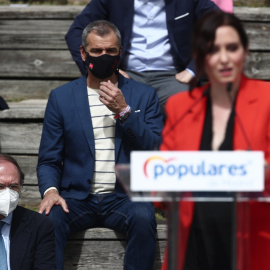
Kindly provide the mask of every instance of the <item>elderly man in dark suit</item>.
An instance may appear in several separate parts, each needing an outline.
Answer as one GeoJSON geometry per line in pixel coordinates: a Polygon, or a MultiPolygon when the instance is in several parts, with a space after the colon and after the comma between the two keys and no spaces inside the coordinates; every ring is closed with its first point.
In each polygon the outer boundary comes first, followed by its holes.
{"type": "Polygon", "coordinates": [[[19,270],[52,270],[56,269],[55,252],[54,225],[50,219],[36,212],[17,206],[19,197],[19,193],[24,181],[24,175],[15,159],[7,154],[0,154],[0,270],[6,270],[10,269],[19,270]]]}

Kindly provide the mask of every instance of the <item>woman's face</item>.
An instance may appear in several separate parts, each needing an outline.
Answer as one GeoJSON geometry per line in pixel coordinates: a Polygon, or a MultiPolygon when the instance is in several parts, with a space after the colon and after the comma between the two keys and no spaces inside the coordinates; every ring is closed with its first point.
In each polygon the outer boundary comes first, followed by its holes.
{"type": "Polygon", "coordinates": [[[229,26],[222,26],[216,29],[215,38],[213,49],[210,53],[206,55],[205,62],[205,71],[209,79],[212,84],[226,84],[230,82],[236,83],[240,81],[242,71],[243,71],[244,64],[247,54],[247,50],[244,49],[237,31],[233,27],[229,26]]]}

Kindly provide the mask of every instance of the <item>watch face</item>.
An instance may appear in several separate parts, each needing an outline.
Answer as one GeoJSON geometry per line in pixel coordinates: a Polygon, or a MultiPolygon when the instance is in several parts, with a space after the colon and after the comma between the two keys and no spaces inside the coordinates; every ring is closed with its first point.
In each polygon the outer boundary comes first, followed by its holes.
{"type": "Polygon", "coordinates": [[[123,123],[124,123],[131,113],[131,110],[130,110],[126,112],[125,113],[124,115],[120,117],[120,121],[123,123]]]}

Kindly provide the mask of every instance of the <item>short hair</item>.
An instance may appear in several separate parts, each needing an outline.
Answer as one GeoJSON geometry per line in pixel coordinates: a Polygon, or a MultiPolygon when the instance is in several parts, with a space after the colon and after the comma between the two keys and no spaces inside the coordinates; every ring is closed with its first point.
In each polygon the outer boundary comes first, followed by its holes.
{"type": "Polygon", "coordinates": [[[245,50],[249,49],[248,48],[248,38],[244,28],[240,20],[233,14],[229,13],[219,10],[215,10],[208,12],[199,19],[196,24],[193,33],[192,54],[195,60],[197,71],[198,77],[202,76],[204,71],[204,64],[206,56],[213,48],[215,39],[216,31],[219,27],[224,26],[229,26],[235,29],[239,36],[242,44],[245,50]]]}
{"type": "Polygon", "coordinates": [[[85,50],[88,44],[87,39],[87,38],[90,33],[94,31],[97,35],[102,37],[108,35],[112,32],[115,33],[116,36],[118,40],[118,45],[120,49],[121,45],[121,36],[120,32],[116,26],[112,23],[108,21],[104,20],[96,20],[98,21],[94,21],[88,24],[83,31],[82,36],[82,46],[85,50]]]}
{"type": "Polygon", "coordinates": [[[2,160],[3,161],[6,161],[11,163],[16,167],[19,174],[20,185],[23,185],[24,183],[24,174],[21,169],[19,165],[15,159],[11,156],[7,154],[0,153],[0,164],[2,160]]]}

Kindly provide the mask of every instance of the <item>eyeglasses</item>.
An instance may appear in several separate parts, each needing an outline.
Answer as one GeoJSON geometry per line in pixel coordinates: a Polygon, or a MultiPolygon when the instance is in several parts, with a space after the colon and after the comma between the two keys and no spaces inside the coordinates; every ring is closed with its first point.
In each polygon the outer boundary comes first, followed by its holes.
{"type": "Polygon", "coordinates": [[[4,185],[5,184],[0,184],[0,191],[5,189],[6,188],[10,188],[12,190],[19,192],[21,188],[21,185],[17,184],[12,184],[8,186],[4,185]]]}

